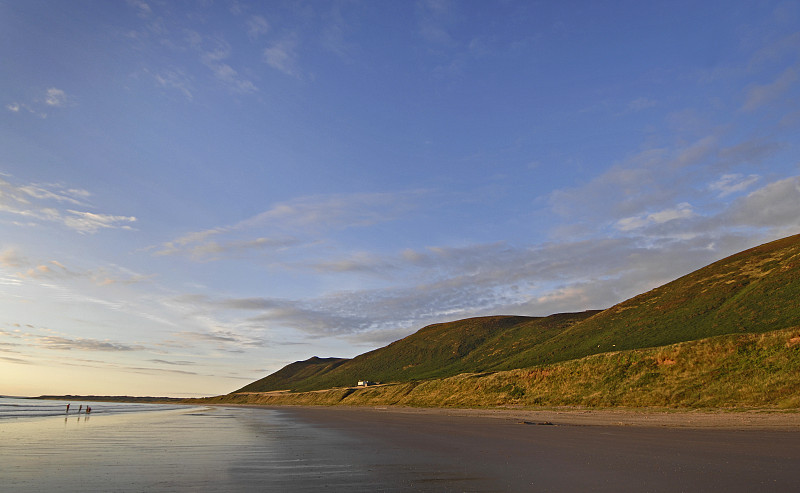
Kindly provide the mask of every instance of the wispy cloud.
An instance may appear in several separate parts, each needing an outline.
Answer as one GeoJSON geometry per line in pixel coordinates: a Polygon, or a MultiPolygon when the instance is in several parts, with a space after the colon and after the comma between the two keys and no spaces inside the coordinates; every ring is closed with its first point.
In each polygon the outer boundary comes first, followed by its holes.
{"type": "Polygon", "coordinates": [[[218,348],[224,350],[241,350],[241,348],[255,348],[265,346],[266,342],[263,338],[249,336],[236,331],[219,329],[208,331],[184,331],[176,334],[178,337],[189,340],[207,343],[212,343],[218,348]]]}
{"type": "Polygon", "coordinates": [[[654,107],[659,103],[652,99],[644,97],[640,97],[629,102],[627,106],[627,110],[631,112],[638,112],[650,108],[654,107]]]}
{"type": "Polygon", "coordinates": [[[139,17],[145,18],[150,16],[152,14],[152,10],[148,3],[141,0],[127,0],[127,3],[137,10],[139,17]]]}
{"type": "Polygon", "coordinates": [[[578,218],[591,229],[592,221],[606,221],[625,231],[639,227],[647,223],[662,223],[661,218],[690,218],[690,208],[698,209],[714,200],[704,191],[715,191],[718,199],[729,199],[733,194],[746,190],[760,179],[756,174],[743,175],[732,171],[744,165],[756,166],[781,148],[783,144],[757,139],[748,139],[729,145],[724,144],[724,133],[719,131],[687,143],[681,141],[675,146],[649,147],[612,166],[602,173],[581,186],[554,190],[548,197],[552,211],[565,219],[578,218]],[[698,188],[697,183],[711,183],[706,187],[698,188]]]}
{"type": "Polygon", "coordinates": [[[797,71],[795,67],[791,67],[786,70],[774,81],[770,83],[762,85],[755,85],[748,90],[745,101],[742,107],[742,111],[752,112],[776,100],[794,84],[797,79],[797,71]]]}
{"type": "Polygon", "coordinates": [[[162,71],[153,75],[158,84],[162,87],[175,90],[181,93],[187,100],[192,101],[194,98],[191,78],[183,72],[179,70],[172,69],[162,71]]]}
{"type": "Polygon", "coordinates": [[[454,4],[447,0],[424,0],[417,3],[418,21],[418,26],[420,34],[425,40],[436,45],[445,46],[452,46],[454,42],[453,38],[449,31],[449,25],[452,21],[454,4]]]}
{"type": "Polygon", "coordinates": [[[784,57],[794,60],[797,54],[798,48],[800,45],[800,31],[797,31],[781,37],[773,41],[767,43],[755,51],[750,60],[747,69],[751,71],[754,71],[770,63],[780,62],[784,57]]]}
{"type": "Polygon", "coordinates": [[[130,229],[129,224],[136,221],[136,217],[114,215],[81,211],[73,209],[58,209],[65,203],[74,206],[88,206],[87,201],[91,194],[85,190],[65,187],[55,184],[15,184],[7,180],[0,178],[0,213],[6,213],[36,224],[44,221],[58,223],[79,233],[88,234],[96,233],[99,229],[130,229]]]}
{"type": "Polygon", "coordinates": [[[49,88],[46,92],[45,100],[44,101],[46,105],[53,107],[64,107],[67,103],[67,97],[66,93],[62,90],[57,88],[49,88]]]}
{"type": "Polygon", "coordinates": [[[681,219],[689,219],[696,215],[691,205],[684,202],[674,207],[655,212],[620,219],[617,223],[616,228],[622,231],[629,231],[655,224],[660,224],[681,219]]]}
{"type": "Polygon", "coordinates": [[[6,105],[6,109],[14,113],[19,113],[24,110],[27,113],[32,114],[41,118],[47,118],[49,109],[62,108],[75,104],[74,98],[70,96],[63,90],[55,87],[52,87],[45,90],[41,95],[34,98],[30,101],[24,102],[16,101],[6,105]]]}
{"type": "Polygon", "coordinates": [[[42,336],[35,338],[38,345],[46,349],[61,350],[103,351],[116,352],[139,351],[147,349],[143,346],[126,344],[105,340],[101,340],[85,338],[77,338],[73,339],[57,336],[42,336]]]}
{"type": "Polygon", "coordinates": [[[71,215],[63,216],[63,223],[68,227],[82,233],[94,233],[101,229],[132,229],[128,224],[136,221],[136,217],[105,214],[98,214],[84,211],[66,210],[71,215]]]}
{"type": "Polygon", "coordinates": [[[208,238],[212,235],[220,234],[224,231],[211,230],[205,235],[188,235],[166,243],[154,253],[160,256],[169,255],[186,254],[191,258],[198,261],[212,261],[227,256],[259,251],[266,252],[280,250],[299,244],[298,240],[291,238],[266,238],[262,237],[251,240],[233,240],[220,242],[208,238]]]}
{"type": "Polygon", "coordinates": [[[10,363],[19,364],[33,364],[33,362],[25,359],[11,357],[5,356],[0,356],[0,360],[2,360],[10,363]]]}
{"type": "Polygon", "coordinates": [[[192,361],[182,360],[172,360],[172,361],[160,359],[152,359],[148,361],[155,363],[169,365],[186,366],[190,366],[198,364],[192,361]]]}
{"type": "Polygon", "coordinates": [[[18,272],[17,276],[21,278],[66,278],[79,276],[73,272],[72,272],[59,262],[53,260],[49,262],[40,264],[29,268],[26,272],[18,272]]]}
{"type": "Polygon", "coordinates": [[[725,174],[708,186],[710,191],[717,192],[719,197],[724,197],[731,194],[744,191],[754,184],[760,179],[759,175],[752,174],[747,176],[740,174],[725,174]]]}
{"type": "MultiPolygon", "coordinates": [[[[241,94],[250,94],[257,93],[259,89],[253,79],[252,72],[239,58],[233,63],[233,49],[222,33],[217,32],[210,34],[203,32],[203,24],[186,24],[186,18],[175,18],[169,10],[159,3],[151,4],[136,0],[127,2],[143,20],[142,28],[129,32],[128,37],[137,44],[149,44],[152,49],[161,50],[169,62],[158,66],[151,64],[143,71],[151,75],[159,87],[177,90],[190,101],[195,97],[194,86],[199,83],[185,74],[191,73],[190,65],[173,56],[177,54],[194,53],[193,60],[197,60],[209,70],[213,77],[231,91],[241,94]]],[[[253,16],[248,23],[247,30],[249,36],[257,36],[266,31],[268,25],[263,17],[253,16]]]]}
{"type": "Polygon", "coordinates": [[[26,264],[27,264],[27,259],[19,253],[19,252],[16,248],[8,247],[0,251],[0,267],[7,268],[17,268],[26,264]]]}
{"type": "Polygon", "coordinates": [[[43,261],[30,259],[21,253],[18,248],[8,247],[0,251],[0,268],[10,273],[11,279],[15,279],[19,282],[26,280],[52,281],[77,280],[89,281],[93,286],[130,285],[137,284],[151,280],[154,276],[140,274],[112,265],[101,266],[90,269],[71,269],[59,261],[54,259],[43,261]]]}
{"type": "Polygon", "coordinates": [[[248,227],[263,224],[278,224],[285,228],[298,229],[343,229],[368,226],[396,219],[399,215],[415,208],[414,202],[430,192],[422,190],[401,192],[379,193],[335,194],[303,197],[277,204],[272,208],[238,224],[237,227],[248,227]]]}
{"type": "MultiPolygon", "coordinates": [[[[198,375],[200,373],[172,368],[163,368],[127,365],[114,361],[106,361],[94,359],[69,357],[69,358],[48,359],[47,363],[51,365],[78,367],[96,368],[106,370],[149,375],[198,375]]],[[[159,360],[150,360],[153,362],[159,363],[159,360]]],[[[37,364],[43,364],[41,361],[37,364]]]]}
{"type": "Polygon", "coordinates": [[[297,53],[296,53],[298,42],[296,37],[293,36],[273,43],[263,51],[263,59],[266,64],[279,71],[291,76],[298,77],[299,73],[297,62],[297,53]]]}
{"type": "Polygon", "coordinates": [[[722,169],[731,169],[737,166],[744,164],[757,166],[762,164],[764,160],[784,148],[785,144],[773,141],[769,141],[759,138],[752,138],[720,149],[718,154],[719,162],[715,168],[722,169]]]}
{"type": "MultiPolygon", "coordinates": [[[[644,256],[633,240],[614,240],[546,245],[535,248],[514,248],[503,244],[481,245],[459,248],[436,248],[415,252],[404,251],[400,255],[382,260],[382,265],[394,265],[404,270],[416,269],[423,282],[380,289],[335,292],[313,299],[296,300],[269,298],[210,298],[202,295],[180,301],[205,316],[221,312],[240,312],[240,324],[269,330],[289,327],[312,337],[330,336],[341,337],[365,333],[372,340],[380,337],[378,331],[385,331],[382,342],[402,332],[406,334],[424,324],[491,313],[524,311],[543,314],[569,306],[573,309],[598,307],[593,303],[607,303],[642,286],[642,280],[634,282],[637,274],[625,268],[632,258],[644,256]],[[599,279],[604,276],[607,280],[620,278],[627,282],[619,281],[619,290],[588,290],[580,303],[575,303],[578,286],[587,279],[599,279]]],[[[235,344],[236,338],[233,332],[205,334],[204,338],[235,344]]],[[[640,267],[647,262],[643,258],[635,266],[640,267]]]]}
{"type": "Polygon", "coordinates": [[[325,24],[321,31],[321,37],[322,47],[326,50],[335,54],[346,61],[351,61],[353,54],[357,50],[356,45],[348,40],[347,36],[349,29],[348,23],[342,13],[342,4],[332,4],[330,13],[325,19],[325,24]]]}
{"type": "Polygon", "coordinates": [[[251,40],[255,40],[267,33],[270,29],[270,25],[264,17],[260,15],[254,15],[249,17],[246,23],[247,32],[248,36],[251,40]]]}
{"type": "Polygon", "coordinates": [[[774,235],[785,235],[800,232],[800,177],[796,176],[770,183],[735,202],[731,207],[719,216],[720,222],[740,227],[761,228],[772,230],[774,235]]]}
{"type": "Polygon", "coordinates": [[[155,255],[171,255],[184,254],[196,260],[213,260],[229,254],[240,254],[249,251],[257,251],[274,253],[285,249],[318,242],[320,234],[326,231],[365,227],[393,220],[416,207],[416,200],[430,192],[422,191],[392,193],[373,193],[342,195],[310,196],[276,204],[268,210],[234,224],[189,233],[154,248],[155,255]],[[244,239],[235,236],[245,235],[244,239]]]}
{"type": "Polygon", "coordinates": [[[201,52],[201,60],[212,72],[217,79],[223,82],[235,91],[241,93],[251,93],[259,91],[257,86],[249,79],[240,75],[238,71],[231,66],[227,61],[231,54],[231,48],[229,44],[219,37],[210,41],[214,46],[209,49],[198,47],[201,52]]]}
{"type": "Polygon", "coordinates": [[[356,272],[374,273],[379,274],[393,268],[392,263],[387,263],[385,259],[379,256],[369,252],[356,252],[346,258],[334,259],[328,259],[311,264],[312,268],[319,273],[333,273],[356,272]]]}
{"type": "MultiPolygon", "coordinates": [[[[581,241],[563,240],[533,246],[517,247],[502,243],[406,250],[393,255],[359,254],[340,259],[330,258],[309,265],[322,274],[363,273],[392,276],[399,272],[415,282],[393,284],[388,287],[334,292],[310,299],[192,297],[181,301],[204,315],[214,317],[221,313],[233,314],[234,326],[248,327],[247,331],[291,328],[310,337],[332,337],[351,338],[363,333],[370,341],[386,343],[429,323],[497,313],[546,315],[557,312],[607,307],[701,267],[722,256],[731,254],[758,243],[800,230],[800,177],[770,183],[748,195],[734,199],[727,207],[712,213],[700,211],[685,203],[621,221],[618,225],[619,237],[581,241]]],[[[229,332],[211,333],[196,336],[237,345],[237,328],[229,332]]]]}

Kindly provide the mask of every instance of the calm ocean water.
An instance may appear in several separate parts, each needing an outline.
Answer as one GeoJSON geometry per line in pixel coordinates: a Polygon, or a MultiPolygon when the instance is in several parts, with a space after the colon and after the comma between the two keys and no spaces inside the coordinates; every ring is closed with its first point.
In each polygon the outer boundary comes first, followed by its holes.
{"type": "Polygon", "coordinates": [[[59,401],[0,398],[0,491],[53,492],[111,491],[116,492],[197,492],[228,491],[307,492],[332,491],[365,492],[442,491],[442,478],[453,477],[423,464],[425,477],[434,477],[437,481],[409,489],[410,481],[419,474],[408,474],[408,462],[382,459],[373,447],[344,433],[312,425],[279,410],[71,401],[70,414],[65,414],[67,401],[59,401]],[[78,406],[92,406],[91,414],[77,413],[78,406]]]}
{"type": "Polygon", "coordinates": [[[97,402],[81,400],[67,401],[31,399],[7,397],[0,397],[0,421],[59,416],[77,416],[85,413],[87,406],[91,406],[91,415],[102,414],[106,415],[149,412],[185,408],[185,406],[179,406],[159,404],[134,403],[97,402]],[[71,404],[68,413],[66,409],[67,404],[71,404]]]}
{"type": "Polygon", "coordinates": [[[334,492],[551,491],[646,491],[670,493],[674,491],[796,491],[800,480],[800,431],[674,429],[596,426],[523,426],[512,420],[319,409],[271,409],[72,402],[69,416],[65,412],[66,402],[3,398],[0,422],[0,491],[19,492],[253,492],[334,492]],[[74,407],[92,405],[91,415],[72,413],[74,407]]]}

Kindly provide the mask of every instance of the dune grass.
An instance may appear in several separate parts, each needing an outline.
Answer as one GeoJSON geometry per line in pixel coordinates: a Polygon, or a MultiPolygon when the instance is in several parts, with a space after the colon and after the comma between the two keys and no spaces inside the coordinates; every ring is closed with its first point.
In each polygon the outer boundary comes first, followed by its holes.
{"type": "Polygon", "coordinates": [[[315,392],[241,393],[199,400],[200,402],[275,405],[353,405],[360,406],[393,405],[428,407],[485,408],[511,406],[528,408],[572,406],[597,408],[618,407],[649,407],[685,409],[710,408],[748,408],[799,409],[800,402],[800,326],[759,334],[732,334],[654,348],[609,352],[570,361],[507,371],[461,374],[450,377],[363,388],[339,388],[315,392]]]}
{"type": "MultiPolygon", "coordinates": [[[[317,358],[294,363],[237,391],[260,392],[287,389],[297,392],[349,386],[362,379],[408,384],[415,389],[421,380],[427,382],[467,373],[477,373],[566,363],[552,368],[572,368],[571,360],[592,361],[583,359],[591,355],[625,354],[628,359],[635,353],[609,353],[613,351],[649,348],[729,334],[753,334],[797,326],[800,320],[800,234],[759,246],[729,257],[605,310],[553,315],[546,317],[492,316],[431,325],[403,339],[348,360],[338,359],[321,360],[317,358]]],[[[621,361],[620,365],[637,378],[617,374],[602,391],[611,393],[602,397],[604,403],[630,401],[624,390],[637,388],[683,366],[651,368],[643,361],[621,361]]],[[[522,402],[532,402],[530,383],[521,382],[512,389],[522,402]]],[[[692,401],[691,382],[683,381],[687,388],[661,400],[666,403],[671,399],[692,401]]],[[[568,392],[557,401],[589,403],[601,396],[568,399],[568,392]]],[[[759,372],[757,367],[738,369],[742,378],[750,378],[746,372],[759,372]]],[[[537,396],[544,402],[551,397],[537,396]]],[[[580,385],[582,379],[570,380],[580,385]]],[[[703,379],[703,374],[692,377],[703,379]]],[[[410,392],[418,396],[421,391],[410,392]]]]}
{"type": "Polygon", "coordinates": [[[447,377],[470,371],[502,370],[527,366],[521,356],[568,327],[597,313],[597,311],[551,315],[547,317],[497,316],[481,317],[430,325],[407,337],[349,360],[312,358],[308,360],[293,363],[270,375],[241,388],[236,392],[258,392],[289,389],[296,391],[316,390],[355,384],[359,380],[368,379],[372,381],[394,382],[447,377]]]}

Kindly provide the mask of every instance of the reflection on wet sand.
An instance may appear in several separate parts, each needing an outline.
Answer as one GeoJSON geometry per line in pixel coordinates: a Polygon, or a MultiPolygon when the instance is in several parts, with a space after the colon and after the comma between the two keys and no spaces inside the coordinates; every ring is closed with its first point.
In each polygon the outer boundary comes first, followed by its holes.
{"type": "Polygon", "coordinates": [[[700,490],[753,491],[767,483],[775,490],[790,490],[800,483],[800,436],[799,432],[714,430],[595,426],[521,426],[519,421],[458,416],[428,416],[329,409],[216,409],[96,416],[88,426],[89,415],[67,416],[62,427],[57,417],[0,424],[0,463],[3,467],[3,486],[10,491],[199,491],[315,491],[325,488],[336,491],[650,491],[700,490]]]}

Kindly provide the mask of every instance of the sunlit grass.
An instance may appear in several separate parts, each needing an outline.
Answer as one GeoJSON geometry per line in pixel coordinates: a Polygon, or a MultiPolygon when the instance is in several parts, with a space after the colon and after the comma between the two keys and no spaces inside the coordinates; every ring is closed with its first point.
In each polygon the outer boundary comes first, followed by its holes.
{"type": "Polygon", "coordinates": [[[299,362],[240,390],[254,392],[289,389],[295,392],[284,394],[233,395],[219,398],[234,401],[268,403],[440,406],[478,407],[512,405],[529,406],[601,406],[716,407],[759,406],[793,409],[800,407],[800,302],[800,234],[757,247],[727,258],[604,311],[554,315],[549,317],[483,317],[429,326],[404,339],[349,360],[299,362]],[[391,383],[382,387],[342,390],[362,379],[391,383]],[[302,391],[333,389],[319,392],[302,391]]]}
{"type": "Polygon", "coordinates": [[[482,373],[465,373],[452,377],[363,388],[342,388],[311,392],[247,394],[233,394],[207,400],[213,402],[285,405],[396,405],[430,407],[496,407],[500,406],[545,407],[575,406],[592,407],[747,408],[800,409],[800,345],[796,342],[800,336],[800,326],[761,334],[727,335],[655,348],[604,353],[571,361],[516,370],[482,373]]]}

